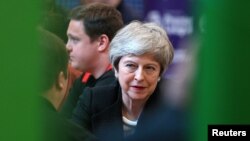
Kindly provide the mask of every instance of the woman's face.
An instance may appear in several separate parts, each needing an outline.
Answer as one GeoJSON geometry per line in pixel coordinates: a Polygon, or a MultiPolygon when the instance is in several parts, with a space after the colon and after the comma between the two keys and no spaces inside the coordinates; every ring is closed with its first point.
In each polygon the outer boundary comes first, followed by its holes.
{"type": "Polygon", "coordinates": [[[126,56],[122,57],[118,65],[118,70],[115,71],[117,77],[121,86],[122,92],[122,94],[129,98],[133,100],[147,100],[149,97],[154,91],[157,85],[160,73],[160,63],[156,62],[152,55],[146,54],[139,56],[126,56]]]}

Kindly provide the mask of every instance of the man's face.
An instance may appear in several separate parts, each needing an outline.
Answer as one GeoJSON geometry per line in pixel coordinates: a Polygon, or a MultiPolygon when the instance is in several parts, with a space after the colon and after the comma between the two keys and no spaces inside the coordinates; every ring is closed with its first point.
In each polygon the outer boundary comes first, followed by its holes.
{"type": "Polygon", "coordinates": [[[94,63],[97,53],[97,49],[98,43],[95,41],[91,41],[90,37],[86,34],[84,25],[83,24],[82,20],[78,21],[79,20],[71,20],[69,24],[67,32],[68,40],[66,47],[69,54],[70,60],[69,60],[73,68],[80,70],[84,72],[89,71],[94,63]]]}

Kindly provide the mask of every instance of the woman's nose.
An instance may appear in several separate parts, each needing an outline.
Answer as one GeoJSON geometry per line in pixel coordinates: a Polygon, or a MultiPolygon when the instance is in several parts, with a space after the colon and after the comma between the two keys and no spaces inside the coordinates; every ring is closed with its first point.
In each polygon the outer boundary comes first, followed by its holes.
{"type": "Polygon", "coordinates": [[[145,75],[144,77],[145,74],[143,70],[144,69],[138,68],[135,72],[135,80],[140,81],[144,80],[144,79],[145,75]]]}

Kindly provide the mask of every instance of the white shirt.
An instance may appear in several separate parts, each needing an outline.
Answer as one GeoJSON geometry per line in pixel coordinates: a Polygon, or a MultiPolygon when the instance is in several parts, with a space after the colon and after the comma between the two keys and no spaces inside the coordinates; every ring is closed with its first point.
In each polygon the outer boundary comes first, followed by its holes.
{"type": "Polygon", "coordinates": [[[123,116],[122,118],[123,122],[123,127],[124,135],[125,137],[134,133],[135,131],[135,129],[137,124],[137,120],[135,121],[130,120],[123,116]]]}

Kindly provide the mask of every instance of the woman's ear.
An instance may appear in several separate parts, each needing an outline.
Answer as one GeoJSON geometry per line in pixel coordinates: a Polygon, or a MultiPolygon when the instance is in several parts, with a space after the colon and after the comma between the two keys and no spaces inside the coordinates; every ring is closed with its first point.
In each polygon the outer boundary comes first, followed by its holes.
{"type": "Polygon", "coordinates": [[[118,78],[118,72],[114,67],[115,77],[118,78]]]}
{"type": "Polygon", "coordinates": [[[98,51],[103,52],[107,50],[109,46],[110,41],[109,40],[108,36],[104,34],[102,34],[98,39],[99,43],[98,41],[98,51]]]}
{"type": "Polygon", "coordinates": [[[158,80],[158,82],[162,79],[159,77],[158,80]]]}

